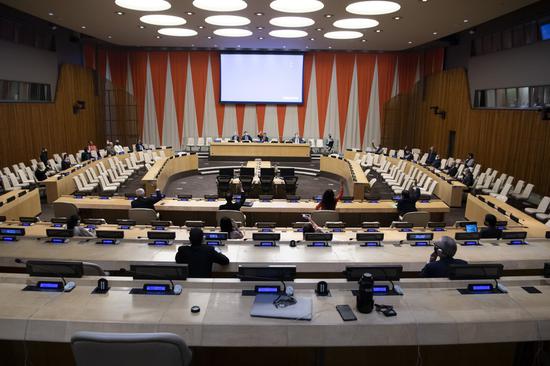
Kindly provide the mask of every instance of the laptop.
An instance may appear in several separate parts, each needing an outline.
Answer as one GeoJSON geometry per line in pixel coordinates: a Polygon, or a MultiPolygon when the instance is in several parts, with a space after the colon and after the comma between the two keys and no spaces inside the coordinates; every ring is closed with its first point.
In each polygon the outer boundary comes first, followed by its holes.
{"type": "Polygon", "coordinates": [[[274,294],[257,294],[250,313],[251,317],[260,317],[299,320],[311,320],[312,318],[313,306],[311,298],[301,297],[296,297],[297,303],[283,308],[278,308],[273,304],[274,300],[280,295],[274,294]]]}

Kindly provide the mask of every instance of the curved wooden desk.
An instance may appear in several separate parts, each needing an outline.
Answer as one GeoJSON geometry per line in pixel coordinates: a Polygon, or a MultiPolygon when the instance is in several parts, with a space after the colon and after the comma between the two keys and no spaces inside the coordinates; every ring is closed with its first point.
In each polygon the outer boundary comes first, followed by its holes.
{"type": "Polygon", "coordinates": [[[243,143],[237,142],[233,143],[223,142],[214,142],[210,144],[210,156],[213,158],[243,157],[274,158],[310,158],[310,148],[309,144],[277,143],[243,143]]]}
{"type": "Polygon", "coordinates": [[[347,191],[357,200],[364,200],[365,189],[368,188],[368,180],[365,176],[363,170],[357,161],[327,156],[321,156],[320,163],[320,168],[321,172],[337,175],[345,180],[347,191]]]}
{"type": "Polygon", "coordinates": [[[141,180],[147,195],[152,194],[157,189],[163,190],[172,178],[184,173],[198,170],[198,156],[195,154],[186,154],[175,155],[157,160],[148,172],[144,176],[141,180]]]}
{"type": "Polygon", "coordinates": [[[41,212],[41,207],[39,193],[39,189],[28,190],[17,189],[0,195],[0,202],[3,204],[0,207],[0,216],[5,216],[9,220],[17,220],[21,217],[33,217],[39,215],[41,212]]]}

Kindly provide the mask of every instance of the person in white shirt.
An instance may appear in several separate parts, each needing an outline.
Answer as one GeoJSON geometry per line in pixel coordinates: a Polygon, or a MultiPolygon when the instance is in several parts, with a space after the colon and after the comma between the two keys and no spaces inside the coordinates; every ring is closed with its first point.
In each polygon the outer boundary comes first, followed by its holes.
{"type": "Polygon", "coordinates": [[[292,140],[292,142],[297,144],[302,143],[305,141],[299,136],[298,132],[296,132],[292,140]]]}
{"type": "Polygon", "coordinates": [[[124,150],[118,139],[115,141],[114,150],[116,154],[120,154],[124,153],[124,150]]]}

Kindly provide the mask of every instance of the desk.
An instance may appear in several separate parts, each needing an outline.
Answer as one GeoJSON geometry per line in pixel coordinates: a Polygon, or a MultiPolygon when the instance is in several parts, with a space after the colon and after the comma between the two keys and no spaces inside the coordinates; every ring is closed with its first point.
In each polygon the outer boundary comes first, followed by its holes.
{"type": "Polygon", "coordinates": [[[41,212],[41,207],[39,193],[39,189],[28,190],[16,189],[0,196],[0,200],[3,204],[0,208],[0,216],[6,216],[7,219],[17,220],[21,217],[33,217],[39,215],[41,212]],[[6,202],[12,197],[16,198],[10,202],[6,202]]]}
{"type": "Polygon", "coordinates": [[[368,187],[368,181],[359,163],[355,161],[346,159],[341,159],[333,157],[321,156],[320,167],[321,172],[337,175],[341,177],[346,181],[346,186],[349,193],[353,196],[355,200],[364,200],[365,189],[368,187]]]}
{"type": "Polygon", "coordinates": [[[156,189],[163,191],[170,180],[180,175],[189,172],[198,170],[198,156],[194,154],[187,155],[172,156],[158,160],[155,163],[151,168],[144,176],[141,180],[147,195],[153,194],[156,189]]]}
{"type": "Polygon", "coordinates": [[[514,223],[509,216],[512,215],[518,218],[521,225],[525,227],[529,235],[535,237],[544,237],[546,232],[550,230],[550,228],[535,218],[516,208],[489,195],[482,195],[474,196],[469,193],[465,211],[465,217],[469,220],[476,221],[480,224],[484,223],[486,214],[492,214],[496,216],[497,220],[501,220],[509,222],[510,224],[514,223]],[[500,208],[504,213],[498,210],[500,208]]]}
{"type": "Polygon", "coordinates": [[[310,148],[309,144],[275,143],[232,143],[214,142],[210,144],[210,156],[213,158],[223,158],[234,157],[232,158],[245,157],[272,158],[291,158],[310,159],[310,148]]]}

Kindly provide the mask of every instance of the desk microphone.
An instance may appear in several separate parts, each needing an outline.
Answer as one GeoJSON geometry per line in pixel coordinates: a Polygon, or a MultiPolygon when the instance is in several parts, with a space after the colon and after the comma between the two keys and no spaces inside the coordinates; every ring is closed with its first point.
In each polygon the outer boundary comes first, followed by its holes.
{"type": "MultiPolygon", "coordinates": [[[[170,282],[171,290],[174,294],[179,295],[181,294],[183,289],[181,285],[177,284],[174,284],[173,280],[164,276],[157,275],[150,273],[148,273],[144,276],[148,276],[153,278],[154,279],[162,280],[166,280],[170,282]]],[[[137,275],[140,276],[141,274],[137,272],[128,270],[124,268],[120,268],[120,272],[123,274],[128,274],[133,276],[133,277],[137,275]]]]}
{"type": "Polygon", "coordinates": [[[283,308],[297,303],[297,301],[294,297],[294,289],[291,285],[287,287],[285,282],[282,278],[268,277],[264,277],[244,275],[238,275],[237,273],[236,277],[240,279],[244,278],[251,279],[269,281],[280,281],[283,286],[282,293],[278,295],[276,299],[273,301],[273,305],[277,308],[283,308]]]}
{"type": "MultiPolygon", "coordinates": [[[[46,267],[42,267],[42,270],[55,276],[61,278],[62,281],[64,286],[64,292],[69,292],[75,288],[77,284],[73,281],[71,281],[67,282],[62,274],[58,273],[59,272],[54,272],[50,270],[46,267]]],[[[24,264],[25,266],[29,266],[28,265],[27,261],[25,261],[19,258],[15,258],[15,262],[19,264],[24,264]]],[[[36,266],[40,266],[39,264],[36,266]]]]}

